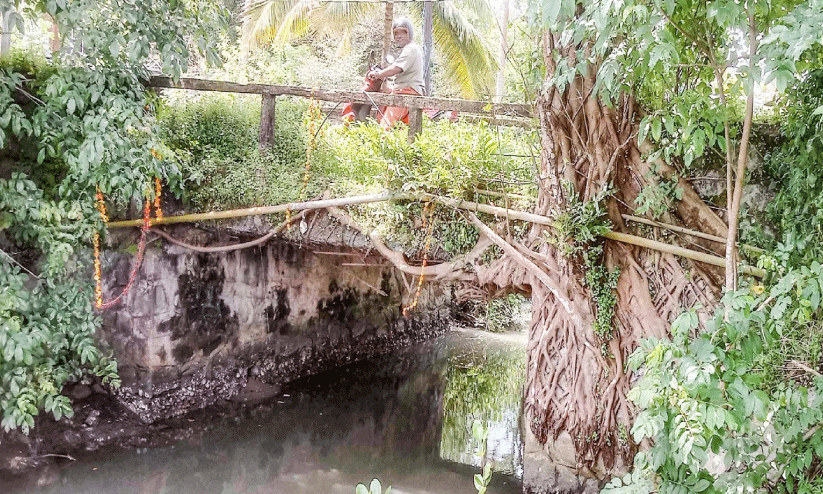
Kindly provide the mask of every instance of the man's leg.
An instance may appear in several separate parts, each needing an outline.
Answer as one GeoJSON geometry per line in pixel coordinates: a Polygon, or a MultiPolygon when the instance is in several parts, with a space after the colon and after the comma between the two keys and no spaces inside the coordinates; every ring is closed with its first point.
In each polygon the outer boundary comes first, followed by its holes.
{"type": "MultiPolygon", "coordinates": [[[[395,107],[387,107],[384,111],[381,119],[380,124],[384,130],[390,129],[397,121],[402,121],[408,125],[408,116],[409,112],[407,108],[395,107]]],[[[419,93],[410,88],[406,88],[392,91],[392,94],[419,95],[419,93]]]]}

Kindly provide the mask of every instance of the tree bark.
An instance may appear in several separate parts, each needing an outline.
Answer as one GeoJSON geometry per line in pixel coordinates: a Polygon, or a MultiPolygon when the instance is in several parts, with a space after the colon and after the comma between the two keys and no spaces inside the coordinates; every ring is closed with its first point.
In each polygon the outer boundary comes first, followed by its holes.
{"type": "Polygon", "coordinates": [[[269,94],[263,94],[261,106],[261,122],[259,132],[259,146],[260,152],[269,147],[273,144],[275,126],[276,104],[276,96],[269,94]]]}
{"type": "MultiPolygon", "coordinates": [[[[734,189],[728,212],[729,222],[725,256],[726,260],[726,268],[725,287],[728,292],[736,289],[738,281],[737,260],[739,256],[736,248],[739,214],[742,198],[742,194],[748,160],[748,148],[750,140],[751,127],[753,118],[754,85],[752,82],[747,99],[742,135],[738,154],[736,178],[734,189]]],[[[757,47],[757,31],[754,17],[749,10],[749,36],[750,50],[749,55],[750,75],[754,66],[757,47]]]]}
{"type": "MultiPolygon", "coordinates": [[[[532,282],[533,312],[527,354],[526,420],[537,440],[548,448],[563,436],[574,444],[578,461],[587,467],[604,470],[630,466],[636,448],[629,433],[635,411],[626,396],[633,378],[625,362],[643,337],[667,337],[669,322],[684,309],[700,305],[703,311],[701,321],[717,302],[719,280],[710,275],[714,267],[610,240],[603,241],[603,262],[608,270],[620,269],[611,334],[597,334],[592,328],[600,310],[585,279],[586,268],[581,257],[566,257],[554,244],[543,242],[545,226],[535,225],[528,238],[542,259],[541,268],[563,286],[577,316],[569,318],[560,299],[541,282],[532,282]]],[[[554,75],[556,56],[564,57],[569,66],[576,66],[578,49],[588,56],[586,46],[562,46],[559,38],[547,33],[543,39],[544,56],[548,78],[538,102],[542,147],[536,214],[557,217],[572,201],[589,200],[611,185],[615,191],[606,204],[615,233],[629,233],[622,214],[633,214],[634,201],[653,175],[642,173],[649,168],[636,142],[638,117],[631,96],[623,96],[615,108],[604,106],[594,92],[596,68],[589,66],[585,76],[578,75],[562,90],[548,82],[554,75]],[[565,182],[572,184],[571,190],[561,185],[565,182]]],[[[725,223],[704,204],[685,181],[682,204],[665,221],[688,225],[696,214],[717,227],[711,233],[725,234],[725,223]]]]}
{"type": "Polygon", "coordinates": [[[12,11],[11,9],[8,10],[0,11],[0,55],[5,55],[10,50],[11,42],[11,34],[10,15],[12,11]]]}
{"type": "Polygon", "coordinates": [[[426,96],[431,96],[431,62],[433,51],[433,11],[432,0],[425,0],[423,8],[423,39],[424,61],[424,84],[426,96]]]}

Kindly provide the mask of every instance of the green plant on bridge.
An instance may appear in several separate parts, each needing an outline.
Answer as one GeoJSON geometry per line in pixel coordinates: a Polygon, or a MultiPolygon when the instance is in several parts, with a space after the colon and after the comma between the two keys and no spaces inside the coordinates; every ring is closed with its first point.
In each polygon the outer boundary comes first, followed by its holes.
{"type": "MultiPolygon", "coordinates": [[[[261,152],[258,148],[260,117],[260,97],[229,95],[205,95],[198,98],[182,102],[174,99],[162,105],[158,113],[164,143],[173,150],[186,183],[185,198],[194,209],[203,211],[288,203],[299,199],[306,162],[305,130],[300,117],[305,109],[305,102],[278,101],[273,145],[261,152]]],[[[311,174],[305,197],[314,197],[326,187],[329,177],[320,169],[311,174]]]]}
{"type": "MultiPolygon", "coordinates": [[[[489,201],[477,191],[489,191],[519,195],[534,195],[533,170],[526,145],[532,133],[516,129],[495,129],[484,123],[477,124],[427,121],[414,143],[409,143],[405,130],[386,132],[372,123],[331,127],[320,145],[314,165],[315,172],[330,177],[329,186],[334,196],[372,193],[387,189],[407,193],[428,193],[472,200],[489,201]]],[[[396,243],[406,246],[421,245],[422,235],[414,220],[420,217],[421,206],[414,204],[376,204],[350,208],[350,212],[359,224],[396,243]]],[[[467,252],[473,247],[478,237],[476,229],[461,219],[458,212],[437,207],[434,218],[435,243],[451,256],[467,252]]],[[[527,208],[528,199],[509,199],[510,208],[527,208]]]]}

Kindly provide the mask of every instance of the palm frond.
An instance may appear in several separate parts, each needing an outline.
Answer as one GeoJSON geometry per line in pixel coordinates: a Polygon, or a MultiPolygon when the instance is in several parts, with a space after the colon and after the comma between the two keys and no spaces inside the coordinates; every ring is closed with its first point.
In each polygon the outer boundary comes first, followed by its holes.
{"type": "Polygon", "coordinates": [[[434,2],[433,19],[433,35],[439,59],[446,65],[446,73],[451,82],[460,88],[463,97],[473,99],[489,94],[497,68],[497,62],[480,34],[455,7],[452,2],[446,1],[434,2]]]}
{"type": "Polygon", "coordinates": [[[318,5],[312,0],[246,0],[241,16],[243,22],[241,44],[248,48],[255,48],[270,42],[283,43],[307,33],[310,28],[309,15],[318,5]]]}
{"type": "Polygon", "coordinates": [[[324,34],[335,35],[349,30],[355,25],[361,23],[376,12],[380,4],[361,2],[328,2],[322,9],[318,9],[317,15],[314,19],[319,33],[324,34]]]}
{"type": "Polygon", "coordinates": [[[343,34],[340,37],[340,42],[335,53],[336,57],[341,57],[350,52],[351,50],[351,28],[345,30],[343,34]]]}
{"type": "Polygon", "coordinates": [[[489,0],[460,0],[456,2],[452,2],[455,7],[461,11],[465,12],[470,11],[476,14],[477,19],[487,19],[492,21],[492,25],[494,25],[494,20],[496,15],[489,0]]]}
{"type": "Polygon", "coordinates": [[[284,17],[272,41],[274,45],[282,45],[293,39],[298,38],[312,31],[313,30],[312,19],[315,13],[315,9],[322,8],[313,0],[298,0],[293,8],[284,17]]]}

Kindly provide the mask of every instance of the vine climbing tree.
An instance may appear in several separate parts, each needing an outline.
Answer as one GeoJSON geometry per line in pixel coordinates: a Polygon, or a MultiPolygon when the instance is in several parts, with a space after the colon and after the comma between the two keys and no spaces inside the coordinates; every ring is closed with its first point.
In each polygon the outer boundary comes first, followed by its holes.
{"type": "Polygon", "coordinates": [[[722,285],[728,291],[737,289],[737,229],[741,195],[748,159],[748,147],[757,83],[775,80],[783,87],[798,74],[790,69],[819,38],[800,36],[800,24],[809,27],[820,14],[820,6],[803,3],[658,1],[542,2],[538,11],[543,30],[542,49],[548,76],[538,103],[543,140],[537,213],[559,217],[574,211],[576,203],[607,195],[603,203],[615,231],[629,230],[623,215],[649,209],[648,201],[667,187],[670,194],[657,214],[667,222],[727,238],[726,245],[690,240],[700,248],[726,257],[725,271],[681,259],[605,240],[600,260],[591,246],[572,256],[541,238],[558,233],[536,225],[529,240],[541,256],[540,267],[554,283],[532,283],[534,307],[528,357],[526,412],[530,429],[544,445],[566,433],[574,444],[578,460],[587,465],[614,466],[618,457],[629,463],[634,446],[628,433],[635,411],[627,396],[632,379],[626,361],[643,337],[666,338],[670,322],[684,309],[697,308],[703,322],[718,302],[722,285]],[[697,160],[709,165],[713,154],[720,155],[728,176],[726,217],[719,217],[683,179],[697,160]],[[602,288],[612,283],[615,298],[602,288]],[[739,101],[747,101],[741,115],[739,101]]]}

